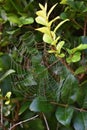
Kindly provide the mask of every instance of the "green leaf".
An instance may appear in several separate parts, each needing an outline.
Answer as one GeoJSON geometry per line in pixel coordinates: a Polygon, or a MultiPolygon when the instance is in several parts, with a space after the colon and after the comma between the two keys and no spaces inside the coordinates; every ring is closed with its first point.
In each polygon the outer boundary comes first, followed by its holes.
{"type": "Polygon", "coordinates": [[[20,21],[17,15],[13,14],[8,14],[8,18],[9,22],[13,23],[14,24],[20,24],[20,21]]]}
{"type": "Polygon", "coordinates": [[[79,52],[75,52],[75,54],[71,55],[67,58],[66,57],[67,63],[76,62],[80,61],[81,57],[81,53],[79,52]]]}
{"type": "Polygon", "coordinates": [[[73,130],[73,128],[71,127],[67,127],[63,126],[58,129],[60,130],[73,130]]]}
{"type": "Polygon", "coordinates": [[[71,122],[72,117],[73,115],[74,109],[70,107],[62,108],[64,107],[58,107],[57,111],[56,112],[56,118],[61,124],[65,126],[69,126],[71,122]]]}
{"type": "Polygon", "coordinates": [[[62,86],[61,93],[61,99],[64,103],[68,104],[72,104],[77,101],[78,93],[78,89],[79,91],[78,86],[78,82],[74,76],[70,74],[69,73],[65,80],[62,86]]]}
{"type": "Polygon", "coordinates": [[[87,12],[87,8],[85,7],[83,11],[83,13],[87,12]]]}
{"type": "Polygon", "coordinates": [[[77,112],[75,115],[74,119],[73,123],[74,121],[74,129],[77,130],[86,130],[87,128],[87,112],[77,112]]]}
{"type": "Polygon", "coordinates": [[[31,102],[27,102],[23,103],[19,111],[19,115],[23,114],[29,107],[30,103],[31,102]]]}
{"type": "Polygon", "coordinates": [[[0,78],[0,82],[4,80],[6,77],[15,72],[15,71],[11,69],[9,70],[0,78]]]}
{"type": "Polygon", "coordinates": [[[43,98],[40,98],[38,97],[34,99],[32,103],[31,103],[29,108],[30,108],[31,111],[38,112],[50,112],[52,110],[52,106],[43,98]]]}
{"type": "Polygon", "coordinates": [[[58,55],[57,53],[58,57],[62,58],[65,57],[65,54],[63,53],[59,54],[58,55]]]}
{"type": "Polygon", "coordinates": [[[87,80],[85,80],[78,86],[80,86],[79,89],[78,100],[77,101],[80,107],[84,109],[87,109],[87,80]]]}
{"type": "Polygon", "coordinates": [[[87,44],[81,44],[77,47],[76,51],[84,50],[87,49],[87,44]]]}
{"type": "Polygon", "coordinates": [[[64,20],[68,18],[66,13],[64,11],[62,14],[61,12],[60,18],[64,20]]]}
{"type": "Polygon", "coordinates": [[[4,69],[0,68],[0,72],[1,71],[4,69]]]}
{"type": "Polygon", "coordinates": [[[6,33],[12,35],[18,33],[20,30],[20,28],[17,29],[9,31],[5,31],[8,32],[6,33]]]}
{"type": "MultiPolygon", "coordinates": [[[[24,129],[25,128],[25,130],[45,130],[45,127],[42,120],[40,118],[36,118],[38,119],[32,120],[28,123],[30,124],[27,123],[26,127],[23,128],[24,129]]],[[[28,116],[27,118],[29,118],[28,116]]],[[[28,115],[28,114],[27,113],[27,115],[28,115]]],[[[33,114],[33,116],[34,116],[34,115],[33,114]]],[[[30,118],[31,118],[31,117],[30,116],[30,118]]],[[[25,124],[26,124],[26,123],[25,122],[25,124]]],[[[24,125],[23,124],[23,126],[24,126],[24,125]]]]}
{"type": "Polygon", "coordinates": [[[73,54],[73,53],[72,49],[70,49],[66,48],[66,49],[69,54],[73,54]]]}
{"type": "Polygon", "coordinates": [[[26,18],[25,16],[19,17],[17,15],[13,14],[8,14],[8,19],[10,23],[16,24],[20,27],[27,24],[31,24],[35,21],[34,20],[32,17],[26,18]]]}
{"type": "Polygon", "coordinates": [[[80,45],[70,50],[71,49],[67,49],[67,50],[69,54],[73,54],[78,51],[81,51],[87,49],[87,44],[80,44],[80,45]]]}
{"type": "Polygon", "coordinates": [[[78,62],[81,58],[81,53],[80,52],[76,52],[72,57],[72,62],[78,62]]]}
{"type": "Polygon", "coordinates": [[[34,21],[35,20],[31,17],[27,18],[23,16],[24,17],[20,17],[19,20],[20,22],[19,27],[20,27],[27,24],[32,24],[34,21]]]}
{"type": "Polygon", "coordinates": [[[76,69],[74,74],[77,75],[83,73],[87,72],[86,71],[87,66],[80,66],[80,67],[76,69]]]}
{"type": "Polygon", "coordinates": [[[43,41],[50,44],[54,41],[53,40],[51,36],[47,34],[44,34],[43,37],[43,41]]]}
{"type": "Polygon", "coordinates": [[[60,4],[65,4],[63,5],[67,4],[67,0],[61,0],[60,4]]]}

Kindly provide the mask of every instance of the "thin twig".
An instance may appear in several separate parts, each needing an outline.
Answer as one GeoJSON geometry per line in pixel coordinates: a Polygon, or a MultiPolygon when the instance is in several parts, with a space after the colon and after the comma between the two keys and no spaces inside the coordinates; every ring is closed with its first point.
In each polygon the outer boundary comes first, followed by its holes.
{"type": "Polygon", "coordinates": [[[74,76],[74,70],[69,66],[71,65],[67,64],[65,60],[59,57],[58,56],[59,61],[71,72],[74,76]]]}
{"type": "Polygon", "coordinates": [[[83,30],[85,29],[74,19],[71,19],[72,23],[73,22],[79,27],[83,30]]]}
{"type": "Polygon", "coordinates": [[[55,102],[50,102],[51,104],[56,105],[63,107],[68,107],[68,104],[63,104],[55,102]]]}
{"type": "Polygon", "coordinates": [[[46,117],[44,113],[43,114],[42,112],[43,116],[46,126],[47,130],[50,130],[49,127],[46,117]]]}
{"type": "Polygon", "coordinates": [[[0,122],[0,127],[1,129],[0,130],[3,129],[3,130],[7,130],[4,125],[3,126],[0,122]]]}
{"type": "Polygon", "coordinates": [[[10,128],[9,130],[11,130],[15,127],[23,123],[28,122],[28,121],[33,120],[39,116],[40,115],[36,115],[36,116],[30,118],[19,122],[15,124],[11,127],[10,128]]]}
{"type": "Polygon", "coordinates": [[[84,34],[82,35],[86,36],[86,32],[87,20],[85,18],[84,25],[84,34]]]}
{"type": "Polygon", "coordinates": [[[3,126],[3,102],[2,98],[0,102],[1,108],[1,123],[3,126]]]}
{"type": "Polygon", "coordinates": [[[54,102],[50,102],[51,104],[59,106],[64,107],[64,108],[71,107],[75,110],[82,112],[87,112],[87,110],[83,108],[79,108],[71,106],[70,106],[67,104],[62,104],[54,102]]]}
{"type": "Polygon", "coordinates": [[[58,59],[51,64],[46,67],[43,71],[38,74],[37,74],[36,78],[37,77],[42,73],[46,71],[48,71],[46,70],[52,67],[56,64],[58,63],[59,59],[58,59]]]}

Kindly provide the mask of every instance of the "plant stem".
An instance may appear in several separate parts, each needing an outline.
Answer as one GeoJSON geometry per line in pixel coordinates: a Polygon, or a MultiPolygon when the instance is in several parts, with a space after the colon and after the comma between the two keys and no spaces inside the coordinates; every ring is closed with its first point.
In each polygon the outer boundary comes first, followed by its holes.
{"type": "Polygon", "coordinates": [[[71,19],[72,23],[73,22],[79,27],[83,30],[85,29],[78,23],[76,23],[78,22],[74,20],[76,19],[71,19]]]}
{"type": "Polygon", "coordinates": [[[86,32],[87,20],[85,18],[84,25],[84,34],[82,35],[86,36],[86,32]]]}
{"type": "Polygon", "coordinates": [[[3,102],[2,98],[0,102],[1,108],[1,124],[3,127],[3,102]]]}
{"type": "Polygon", "coordinates": [[[74,70],[68,65],[64,59],[58,57],[59,61],[72,73],[74,76],[74,70]]]}
{"type": "Polygon", "coordinates": [[[36,115],[36,116],[30,118],[19,122],[15,124],[11,127],[10,128],[9,130],[11,130],[15,127],[23,123],[28,122],[28,121],[33,120],[39,116],[40,115],[36,115]]]}
{"type": "Polygon", "coordinates": [[[59,106],[64,107],[64,108],[71,107],[75,110],[82,112],[87,112],[87,110],[83,108],[79,108],[71,106],[67,104],[62,104],[54,102],[50,102],[51,104],[59,106]]]}
{"type": "Polygon", "coordinates": [[[42,112],[43,116],[46,126],[47,130],[50,130],[49,127],[46,117],[44,113],[43,114],[42,112]]]}

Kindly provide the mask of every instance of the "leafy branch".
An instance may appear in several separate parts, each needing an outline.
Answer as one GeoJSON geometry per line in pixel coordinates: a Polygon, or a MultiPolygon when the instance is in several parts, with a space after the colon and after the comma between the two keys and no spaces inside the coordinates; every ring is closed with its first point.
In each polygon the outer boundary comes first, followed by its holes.
{"type": "Polygon", "coordinates": [[[76,47],[72,48],[74,49],[66,48],[64,47],[65,41],[62,40],[61,42],[61,36],[57,36],[57,32],[60,27],[66,22],[70,20],[68,19],[66,19],[62,21],[52,30],[52,25],[55,21],[60,19],[60,17],[58,16],[53,19],[49,21],[49,18],[52,12],[57,5],[58,4],[53,5],[49,11],[47,13],[47,4],[46,2],[45,6],[44,6],[40,4],[39,3],[40,10],[36,12],[37,17],[35,18],[37,19],[35,19],[37,23],[42,25],[44,27],[37,28],[36,30],[41,32],[42,34],[43,32],[43,41],[48,44],[49,44],[50,48],[50,50],[48,50],[48,53],[52,53],[55,54],[55,55],[59,60],[62,64],[68,68],[72,74],[74,74],[74,70],[71,68],[70,63],[74,63],[80,61],[81,59],[81,51],[85,50],[86,48],[87,50],[87,44],[81,44],[76,47]],[[65,52],[63,51],[64,49],[65,51],[65,52]]]}
{"type": "MultiPolygon", "coordinates": [[[[36,13],[37,17],[36,18],[36,22],[42,25],[43,27],[37,29],[35,30],[39,31],[43,33],[43,41],[47,43],[51,46],[52,46],[52,49],[47,52],[52,53],[54,53],[56,57],[61,58],[65,57],[65,53],[62,52],[62,50],[64,47],[65,41],[61,41],[61,37],[59,36],[57,36],[57,30],[66,22],[70,20],[68,19],[66,19],[62,21],[52,30],[51,31],[52,25],[56,20],[60,19],[60,17],[58,16],[53,19],[50,21],[49,22],[49,17],[51,13],[57,5],[56,3],[53,7],[52,5],[51,9],[50,9],[47,14],[47,4],[46,2],[45,6],[44,6],[40,4],[39,5],[41,9],[42,10],[37,11],[36,13]]],[[[86,44],[82,45],[84,44],[81,44],[77,47],[72,49],[66,48],[65,49],[67,52],[69,56],[66,59],[67,63],[76,62],[78,62],[81,58],[81,51],[85,49],[87,49],[87,45],[86,44]]]]}

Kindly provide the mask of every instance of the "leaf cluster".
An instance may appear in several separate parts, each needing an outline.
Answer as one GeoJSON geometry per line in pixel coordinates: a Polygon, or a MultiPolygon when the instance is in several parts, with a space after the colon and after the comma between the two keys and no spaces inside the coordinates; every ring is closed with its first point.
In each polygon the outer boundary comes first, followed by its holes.
{"type": "Polygon", "coordinates": [[[3,113],[0,114],[1,119],[3,119],[3,122],[0,121],[2,129],[10,129],[10,126],[15,126],[14,129],[23,130],[21,129],[30,130],[43,130],[47,129],[54,130],[58,129],[61,130],[86,130],[87,128],[87,68],[87,46],[86,27],[85,29],[86,21],[86,14],[87,10],[86,8],[87,2],[82,0],[81,1],[69,0],[61,0],[59,4],[55,4],[53,0],[49,3],[44,6],[41,4],[39,4],[40,10],[38,8],[38,4],[37,0],[30,1],[26,0],[21,1],[15,0],[16,1],[8,0],[1,0],[0,3],[0,89],[0,103],[2,104],[0,107],[2,111],[3,108],[3,113]],[[59,10],[60,16],[56,16],[54,19],[54,14],[56,15],[57,10],[59,10]],[[80,33],[81,28],[82,33],[78,35],[78,31],[80,33]],[[35,115],[39,115],[32,120],[35,115]],[[36,21],[35,23],[34,18],[36,21]],[[25,121],[28,120],[29,122],[25,121]],[[48,7],[51,6],[51,8],[48,7]],[[16,124],[19,123],[19,125],[16,124]]]}

